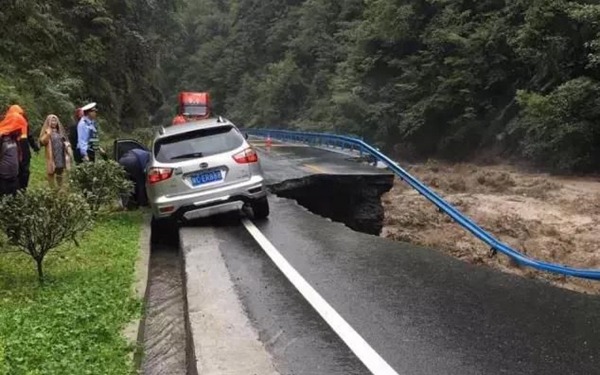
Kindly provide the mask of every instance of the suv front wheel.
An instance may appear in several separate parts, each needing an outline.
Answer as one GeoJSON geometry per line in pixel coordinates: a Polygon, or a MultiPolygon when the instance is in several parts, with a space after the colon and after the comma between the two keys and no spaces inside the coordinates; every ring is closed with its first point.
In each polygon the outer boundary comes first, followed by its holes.
{"type": "Polygon", "coordinates": [[[268,217],[270,212],[269,203],[267,197],[265,197],[257,199],[250,203],[254,216],[255,219],[264,219],[268,217]]]}

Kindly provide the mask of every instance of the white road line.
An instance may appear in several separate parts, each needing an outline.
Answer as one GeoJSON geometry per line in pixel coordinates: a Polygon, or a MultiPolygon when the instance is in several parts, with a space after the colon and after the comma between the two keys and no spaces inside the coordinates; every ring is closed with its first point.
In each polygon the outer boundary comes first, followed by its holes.
{"type": "Polygon", "coordinates": [[[333,308],[290,264],[272,244],[249,219],[243,218],[242,222],[248,231],[257,242],[286,277],[304,297],[362,362],[374,375],[399,375],[333,308]]]}

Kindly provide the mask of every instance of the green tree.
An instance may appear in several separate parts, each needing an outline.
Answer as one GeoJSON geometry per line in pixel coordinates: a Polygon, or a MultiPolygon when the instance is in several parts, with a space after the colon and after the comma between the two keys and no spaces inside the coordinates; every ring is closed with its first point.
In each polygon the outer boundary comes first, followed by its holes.
{"type": "Polygon", "coordinates": [[[547,95],[521,91],[518,96],[519,102],[523,108],[523,116],[514,130],[521,131],[524,135],[522,143],[526,155],[549,165],[562,172],[567,171],[581,171],[586,172],[593,171],[600,162],[600,129],[598,125],[600,121],[600,83],[589,78],[577,78],[563,84],[547,95]]]}
{"type": "Polygon", "coordinates": [[[74,194],[65,194],[53,189],[43,189],[41,190],[32,190],[26,193],[20,192],[14,197],[4,198],[0,203],[0,208],[2,212],[0,216],[0,228],[6,233],[9,243],[21,252],[30,256],[35,262],[40,284],[44,281],[43,261],[49,253],[67,241],[75,241],[77,236],[90,229],[92,224],[91,212],[88,205],[81,196],[74,194]]]}

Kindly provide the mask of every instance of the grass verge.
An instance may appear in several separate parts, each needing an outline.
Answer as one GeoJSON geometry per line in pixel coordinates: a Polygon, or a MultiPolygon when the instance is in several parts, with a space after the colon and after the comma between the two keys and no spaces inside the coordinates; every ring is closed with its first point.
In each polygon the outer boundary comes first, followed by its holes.
{"type": "MultiPolygon", "coordinates": [[[[121,335],[122,328],[141,312],[141,303],[132,294],[139,238],[143,217],[140,212],[128,212],[109,215],[99,218],[93,229],[80,243],[80,248],[70,244],[50,253],[45,262],[47,279],[45,285],[40,286],[37,281],[34,263],[29,257],[18,254],[0,255],[0,375],[77,374],[131,374],[135,368],[129,355],[133,349],[121,335]]],[[[34,158],[32,169],[32,185],[42,185],[44,181],[42,157],[34,158]]]]}

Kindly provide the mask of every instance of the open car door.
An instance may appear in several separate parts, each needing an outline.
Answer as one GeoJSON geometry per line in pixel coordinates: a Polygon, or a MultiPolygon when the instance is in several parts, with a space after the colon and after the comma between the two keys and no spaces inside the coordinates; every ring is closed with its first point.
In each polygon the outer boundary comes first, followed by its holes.
{"type": "Polygon", "coordinates": [[[129,139],[118,139],[114,141],[114,160],[118,162],[121,157],[127,152],[133,149],[139,149],[149,151],[148,148],[141,143],[135,140],[129,139]]]}

